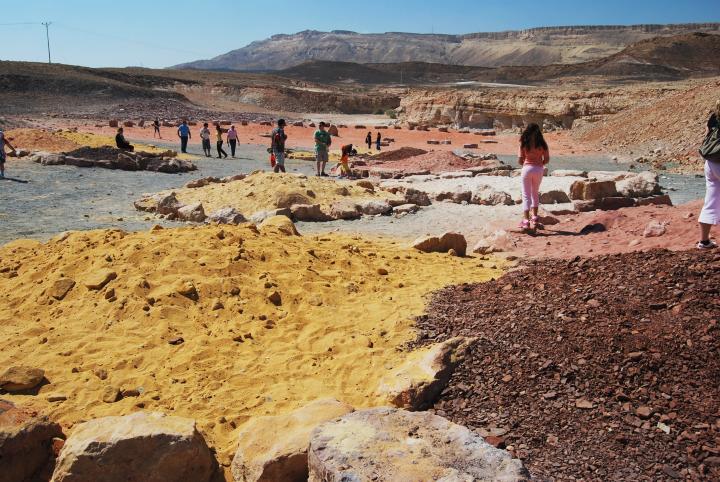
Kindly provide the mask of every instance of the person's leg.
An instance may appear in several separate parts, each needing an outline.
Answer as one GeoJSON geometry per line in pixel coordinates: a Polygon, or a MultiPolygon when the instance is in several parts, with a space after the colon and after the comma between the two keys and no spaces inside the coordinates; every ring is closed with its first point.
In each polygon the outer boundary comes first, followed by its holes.
{"type": "Polygon", "coordinates": [[[231,155],[234,159],[236,151],[236,146],[237,142],[235,139],[231,139],[230,142],[231,155]]]}
{"type": "Polygon", "coordinates": [[[5,164],[4,160],[0,159],[0,177],[3,177],[4,179],[5,173],[5,164]]]}
{"type": "Polygon", "coordinates": [[[316,170],[317,176],[320,176],[321,174],[321,169],[320,171],[321,165],[320,156],[321,155],[317,154],[316,159],[316,170]]]}
{"type": "Polygon", "coordinates": [[[720,223],[720,165],[705,161],[706,192],[705,197],[704,204],[698,219],[700,228],[701,243],[706,244],[710,244],[710,234],[712,226],[720,223]]]}
{"type": "Polygon", "coordinates": [[[530,170],[529,166],[524,166],[521,171],[522,195],[522,200],[523,216],[525,220],[530,220],[530,211],[532,206],[531,193],[531,177],[530,170]]]}
{"type": "Polygon", "coordinates": [[[534,219],[538,218],[539,200],[539,191],[542,180],[543,174],[543,167],[534,167],[530,176],[531,184],[530,198],[531,200],[531,207],[533,218],[534,219]]]}
{"type": "Polygon", "coordinates": [[[226,158],[228,157],[227,151],[226,153],[223,148],[223,142],[221,141],[220,145],[221,151],[225,159],[226,158]]]}
{"type": "Polygon", "coordinates": [[[187,151],[188,137],[186,136],[182,136],[181,139],[181,151],[182,153],[186,153],[187,151]]]}

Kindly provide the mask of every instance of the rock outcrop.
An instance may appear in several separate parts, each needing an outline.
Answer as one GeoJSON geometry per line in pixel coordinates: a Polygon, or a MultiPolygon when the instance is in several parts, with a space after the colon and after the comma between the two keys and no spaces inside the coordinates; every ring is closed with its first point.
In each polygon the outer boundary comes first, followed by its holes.
{"type": "Polygon", "coordinates": [[[191,162],[174,158],[178,154],[173,151],[166,151],[161,153],[137,152],[131,152],[107,146],[96,148],[84,147],[68,153],[55,154],[45,153],[38,153],[32,159],[43,165],[69,165],[82,168],[92,167],[133,171],[149,171],[167,173],[177,173],[193,171],[198,168],[191,162]]]}
{"type": "Polygon", "coordinates": [[[433,414],[413,412],[390,408],[375,408],[354,412],[320,426],[313,431],[308,451],[309,477],[310,482],[379,480],[386,481],[470,481],[479,480],[512,482],[529,480],[529,474],[518,459],[513,459],[508,452],[493,447],[468,429],[433,414]]]}
{"type": "Polygon", "coordinates": [[[76,426],[61,450],[51,482],[116,482],[132,480],[151,482],[172,482],[187,481],[208,482],[214,471],[215,462],[203,438],[197,430],[192,419],[169,416],[155,412],[139,412],[126,416],[94,419],[76,426]]]}
{"type": "Polygon", "coordinates": [[[308,479],[308,466],[307,453],[312,431],[321,424],[352,412],[353,407],[333,399],[320,399],[288,414],[253,418],[244,425],[238,436],[238,447],[232,462],[232,473],[234,482],[282,481],[287,482],[302,482],[308,479]]]}
{"type": "Polygon", "coordinates": [[[0,389],[10,392],[19,392],[33,389],[41,383],[44,379],[44,370],[26,366],[10,366],[0,376],[0,389]]]}
{"type": "Polygon", "coordinates": [[[467,242],[462,234],[456,233],[446,232],[439,237],[435,236],[429,236],[418,238],[412,243],[412,247],[423,252],[448,252],[452,249],[457,256],[465,256],[467,248],[467,242]]]}
{"type": "Polygon", "coordinates": [[[29,410],[18,407],[8,401],[0,400],[0,480],[5,482],[47,480],[52,466],[53,452],[53,439],[64,437],[60,425],[49,421],[46,417],[29,410]]]}
{"type": "Polygon", "coordinates": [[[426,349],[417,350],[409,354],[405,363],[394,369],[380,381],[376,393],[391,405],[410,410],[420,410],[431,406],[448,382],[453,371],[457,365],[463,358],[475,339],[456,337],[426,349]]]}

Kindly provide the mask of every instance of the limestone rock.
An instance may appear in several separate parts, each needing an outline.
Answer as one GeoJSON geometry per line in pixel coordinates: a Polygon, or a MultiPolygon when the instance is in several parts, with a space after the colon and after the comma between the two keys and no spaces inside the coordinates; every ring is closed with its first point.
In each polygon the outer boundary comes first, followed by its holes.
{"type": "Polygon", "coordinates": [[[479,186],[472,192],[472,196],[470,202],[473,204],[494,206],[495,205],[512,205],[515,203],[509,193],[498,191],[491,187],[486,185],[482,186],[479,186]]]}
{"type": "Polygon", "coordinates": [[[435,401],[447,384],[456,366],[463,358],[468,348],[476,340],[462,337],[456,337],[428,348],[419,350],[410,353],[405,362],[382,378],[376,391],[378,395],[392,405],[410,410],[419,410],[428,407],[435,401]]]}
{"type": "Polygon", "coordinates": [[[178,210],[182,205],[177,199],[175,193],[171,193],[166,195],[160,195],[157,199],[156,205],[154,210],[159,214],[176,214],[178,210]]]}
{"type": "Polygon", "coordinates": [[[114,271],[106,269],[100,269],[95,271],[84,280],[84,285],[90,290],[100,290],[104,287],[111,281],[117,278],[117,273],[114,271]]]}
{"type": "Polygon", "coordinates": [[[374,191],[375,187],[373,183],[371,181],[367,180],[359,180],[354,183],[358,186],[371,191],[374,191]]]}
{"type": "Polygon", "coordinates": [[[56,280],[48,290],[48,295],[58,300],[62,300],[67,294],[75,285],[75,281],[69,278],[61,278],[56,280]]]}
{"type": "Polygon", "coordinates": [[[226,207],[217,210],[212,213],[207,217],[206,221],[213,223],[220,224],[229,224],[236,225],[247,221],[245,217],[233,207],[226,207]]]}
{"type": "Polygon", "coordinates": [[[273,205],[277,208],[290,208],[294,205],[298,204],[303,205],[309,204],[310,200],[308,196],[304,193],[297,191],[279,191],[275,196],[273,200],[273,205]]]}
{"type": "Polygon", "coordinates": [[[300,221],[319,222],[331,219],[328,215],[323,212],[319,204],[296,204],[291,207],[292,218],[296,221],[300,221]]]}
{"type": "Polygon", "coordinates": [[[551,190],[553,191],[544,192],[540,194],[540,204],[570,203],[570,199],[567,193],[563,191],[559,190],[551,190]]]}
{"type": "Polygon", "coordinates": [[[425,252],[440,252],[440,241],[439,237],[433,236],[425,236],[417,239],[412,243],[412,247],[420,251],[425,252]]]}
{"type": "Polygon", "coordinates": [[[359,210],[357,204],[348,200],[341,200],[333,203],[330,207],[330,218],[338,220],[351,220],[360,218],[362,214],[359,210]]]}
{"type": "Polygon", "coordinates": [[[590,200],[601,199],[607,197],[614,197],[619,196],[614,181],[595,181],[581,180],[573,183],[570,189],[570,199],[575,200],[590,200]]]}
{"type": "Polygon", "coordinates": [[[396,206],[393,210],[394,213],[399,214],[409,214],[417,212],[419,210],[419,206],[418,206],[414,204],[401,204],[403,205],[396,206]]]}
{"type": "Polygon", "coordinates": [[[672,206],[673,204],[671,199],[669,195],[665,194],[666,195],[660,195],[643,198],[637,199],[636,206],[661,205],[665,205],[672,206]]]}
{"type": "Polygon", "coordinates": [[[451,232],[447,232],[442,234],[440,238],[441,249],[446,252],[452,249],[456,252],[458,256],[465,256],[467,249],[467,243],[465,238],[462,234],[451,232]]]}
{"type": "Polygon", "coordinates": [[[432,203],[427,193],[418,190],[413,188],[406,188],[404,195],[406,203],[410,204],[414,204],[420,206],[428,206],[432,203]]]}
{"type": "Polygon", "coordinates": [[[338,137],[339,135],[338,127],[335,125],[331,125],[328,129],[328,133],[332,136],[334,137],[338,137]]]}
{"type": "Polygon", "coordinates": [[[487,254],[505,251],[511,247],[511,241],[508,233],[504,230],[498,230],[492,234],[478,241],[473,248],[473,253],[482,254],[487,254]]]}
{"type": "Polygon", "coordinates": [[[53,455],[52,445],[53,439],[63,437],[60,425],[49,421],[46,417],[29,410],[24,409],[4,400],[0,400],[0,481],[22,481],[47,480],[52,463],[53,455]]]}
{"type": "Polygon", "coordinates": [[[300,235],[292,221],[287,216],[274,216],[264,220],[258,227],[261,233],[270,232],[277,232],[289,236],[298,236],[300,235]]]}
{"type": "Polygon", "coordinates": [[[292,217],[291,209],[287,208],[282,208],[278,209],[264,211],[260,211],[256,212],[250,216],[250,221],[258,225],[268,218],[275,216],[284,216],[290,218],[292,217]]]}
{"type": "Polygon", "coordinates": [[[362,214],[369,215],[382,215],[390,213],[392,211],[392,207],[388,201],[384,200],[371,200],[367,201],[362,201],[358,202],[358,208],[362,214]]]}
{"type": "Polygon", "coordinates": [[[431,413],[415,413],[397,409],[384,407],[353,412],[336,420],[324,423],[312,432],[308,452],[309,482],[340,481],[356,482],[373,480],[388,481],[442,481],[446,482],[475,481],[529,481],[529,475],[519,460],[513,458],[508,452],[496,448],[484,441],[482,437],[461,426],[431,413]]]}
{"type": "Polygon", "coordinates": [[[553,171],[551,175],[558,177],[588,177],[588,171],[576,170],[563,169],[559,169],[553,171]]]}
{"type": "Polygon", "coordinates": [[[472,192],[459,189],[452,191],[444,191],[436,193],[434,199],[437,201],[450,201],[457,204],[465,203],[469,203],[472,198],[472,192]]]}
{"type": "Polygon", "coordinates": [[[130,415],[99,418],[77,425],[63,446],[51,482],[124,482],[133,480],[147,482],[177,482],[182,481],[209,482],[214,470],[214,460],[203,438],[196,429],[194,420],[185,418],[169,416],[155,412],[137,412],[130,415]]]}
{"type": "Polygon", "coordinates": [[[618,192],[624,196],[629,197],[638,197],[643,198],[661,194],[661,189],[658,180],[657,174],[648,171],[644,171],[630,177],[625,178],[616,182],[618,192]]]}
{"type": "Polygon", "coordinates": [[[648,224],[644,230],[643,235],[645,237],[658,237],[664,235],[666,232],[666,224],[653,220],[648,224]]]}
{"type": "Polygon", "coordinates": [[[34,368],[26,366],[11,366],[4,371],[0,376],[0,388],[8,392],[14,392],[30,390],[34,388],[42,382],[44,378],[44,370],[38,368],[34,368]]]}
{"type": "Polygon", "coordinates": [[[636,202],[634,198],[631,198],[619,196],[615,196],[613,197],[607,197],[600,199],[595,200],[594,202],[597,209],[608,210],[615,210],[627,207],[632,207],[636,205],[636,202]]]}
{"type": "Polygon", "coordinates": [[[216,177],[206,177],[191,181],[185,184],[185,188],[197,188],[206,186],[213,183],[219,183],[222,181],[216,177]]]}
{"type": "Polygon", "coordinates": [[[238,436],[238,447],[231,466],[234,482],[273,481],[302,482],[307,480],[308,474],[307,451],[312,430],[323,423],[352,412],[352,407],[333,399],[320,399],[288,414],[253,418],[244,425],[238,436]]]}
{"type": "Polygon", "coordinates": [[[191,222],[203,222],[206,218],[206,217],[202,203],[197,202],[192,204],[188,205],[182,207],[177,210],[177,215],[179,220],[191,222]]]}

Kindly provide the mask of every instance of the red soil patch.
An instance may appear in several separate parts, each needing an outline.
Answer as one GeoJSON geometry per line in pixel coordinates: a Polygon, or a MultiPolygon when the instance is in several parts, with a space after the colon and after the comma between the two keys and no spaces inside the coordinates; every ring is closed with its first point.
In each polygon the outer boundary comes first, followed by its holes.
{"type": "Polygon", "coordinates": [[[538,480],[720,480],[720,253],[655,251],[579,259],[538,261],[489,283],[449,287],[435,294],[426,314],[417,321],[422,343],[440,341],[459,335],[478,337],[468,356],[458,368],[434,408],[436,413],[488,435],[489,442],[512,449],[538,480]]]}
{"type": "Polygon", "coordinates": [[[54,152],[61,152],[74,150],[80,146],[59,134],[44,130],[25,128],[20,128],[7,131],[6,136],[13,146],[19,149],[21,148],[54,152]]]}

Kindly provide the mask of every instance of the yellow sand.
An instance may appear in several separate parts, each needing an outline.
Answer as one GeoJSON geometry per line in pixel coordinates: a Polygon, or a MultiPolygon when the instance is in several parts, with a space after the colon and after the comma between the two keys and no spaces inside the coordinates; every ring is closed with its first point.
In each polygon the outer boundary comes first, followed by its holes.
{"type": "Polygon", "coordinates": [[[199,188],[172,189],[181,203],[186,204],[201,202],[207,214],[224,207],[234,207],[240,212],[248,216],[260,210],[270,210],[283,207],[289,207],[294,204],[320,204],[324,209],[337,201],[351,198],[353,201],[375,199],[394,199],[399,197],[386,191],[373,192],[362,187],[353,182],[339,182],[335,180],[313,176],[299,176],[295,174],[275,174],[268,172],[257,172],[240,181],[212,184],[199,188]]]}
{"type": "Polygon", "coordinates": [[[448,284],[487,280],[499,271],[482,267],[478,258],[459,258],[438,254],[422,254],[395,243],[337,236],[305,237],[283,234],[281,223],[258,230],[251,226],[228,227],[204,226],[131,233],[115,230],[78,232],[46,242],[18,241],[0,247],[0,366],[23,364],[43,368],[50,383],[42,387],[37,395],[2,395],[14,402],[34,406],[64,424],[67,434],[76,422],[102,416],[120,415],[143,409],[195,418],[209,444],[217,448],[220,463],[230,463],[239,427],[252,416],[287,412],[318,398],[333,397],[357,407],[374,405],[373,391],[380,378],[403,360],[403,353],[396,349],[413,338],[412,318],[422,313],[427,294],[448,284]],[[142,395],[110,403],[100,401],[105,388],[142,389],[142,395]],[[50,287],[63,276],[77,282],[61,302],[50,297],[50,287]],[[88,289],[113,274],[118,276],[99,290],[88,289]],[[281,296],[281,306],[274,306],[267,297],[276,290],[281,296]],[[47,402],[50,394],[66,395],[66,402],[47,402]],[[182,295],[194,287],[199,295],[196,302],[182,295]],[[184,344],[170,345],[168,339],[183,336],[184,344]],[[95,373],[105,369],[108,378],[102,381],[95,373]]]}

